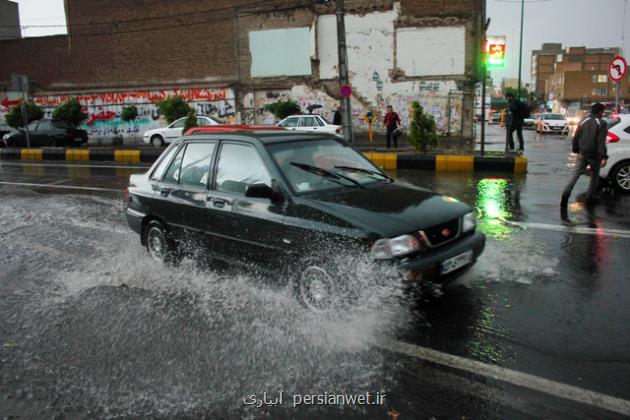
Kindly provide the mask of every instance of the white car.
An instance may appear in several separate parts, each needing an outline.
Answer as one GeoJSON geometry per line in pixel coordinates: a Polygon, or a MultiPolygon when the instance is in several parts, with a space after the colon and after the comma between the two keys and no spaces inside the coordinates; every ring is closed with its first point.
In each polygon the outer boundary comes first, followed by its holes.
{"type": "Polygon", "coordinates": [[[343,139],[342,126],[332,124],[322,117],[318,115],[296,115],[287,117],[275,125],[289,130],[293,130],[311,132],[318,132],[332,134],[337,136],[343,139]]]}
{"type": "Polygon", "coordinates": [[[538,118],[536,129],[537,133],[548,133],[569,134],[569,123],[565,115],[561,113],[541,113],[538,118]]]}
{"type": "MultiPolygon", "coordinates": [[[[182,133],[187,117],[183,117],[175,121],[166,127],[159,128],[146,131],[143,136],[143,143],[149,143],[156,147],[161,147],[172,142],[182,136],[182,133]]],[[[224,124],[223,122],[216,118],[208,116],[197,116],[197,126],[207,126],[224,124]]]]}
{"type": "Polygon", "coordinates": [[[608,180],[618,191],[630,193],[630,114],[621,114],[614,119],[605,119],[609,125],[607,144],[609,158],[606,166],[601,169],[600,176],[608,180]]]}

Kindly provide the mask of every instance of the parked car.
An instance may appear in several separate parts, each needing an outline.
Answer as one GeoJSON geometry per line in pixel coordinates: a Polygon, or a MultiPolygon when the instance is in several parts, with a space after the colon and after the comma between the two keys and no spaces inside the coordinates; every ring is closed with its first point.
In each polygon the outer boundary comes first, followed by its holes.
{"type": "MultiPolygon", "coordinates": [[[[30,145],[34,147],[39,147],[46,146],[50,147],[67,146],[79,146],[88,142],[88,136],[87,131],[75,128],[67,123],[44,119],[33,121],[27,125],[26,130],[28,130],[30,145]]],[[[6,147],[26,147],[27,145],[25,129],[21,128],[3,136],[2,141],[6,147]]]]}
{"type": "Polygon", "coordinates": [[[548,133],[569,134],[569,123],[564,114],[560,113],[540,113],[537,122],[536,131],[539,133],[548,133]]]}
{"type": "Polygon", "coordinates": [[[338,136],[338,137],[343,138],[342,127],[331,123],[324,118],[318,115],[293,115],[295,116],[290,116],[277,123],[276,126],[282,127],[288,130],[296,130],[310,132],[315,132],[331,134],[338,136]]]}
{"type": "Polygon", "coordinates": [[[488,122],[490,124],[500,124],[501,122],[502,115],[502,111],[496,111],[492,112],[488,122]]]}
{"type": "Polygon", "coordinates": [[[535,113],[529,117],[524,119],[524,123],[523,125],[524,129],[532,129],[530,130],[536,129],[537,125],[537,121],[540,115],[541,114],[535,113]]]}
{"type": "MultiPolygon", "coordinates": [[[[7,134],[11,133],[11,132],[15,131],[15,129],[5,124],[0,123],[0,140],[7,134]]],[[[4,143],[0,141],[0,146],[4,145],[4,143]]]]}
{"type": "MultiPolygon", "coordinates": [[[[149,144],[149,143],[156,147],[161,147],[172,142],[182,136],[185,123],[187,117],[183,117],[175,121],[167,126],[146,131],[143,136],[143,142],[149,144]]],[[[197,116],[197,122],[198,126],[210,126],[222,124],[224,122],[212,116],[197,116]]]]}
{"type": "Polygon", "coordinates": [[[408,279],[442,281],[454,278],[473,265],[484,249],[485,236],[476,230],[475,213],[467,204],[391,178],[352,147],[334,135],[265,130],[238,130],[189,135],[173,142],[145,174],[131,175],[128,188],[126,216],[130,227],[140,235],[141,242],[155,261],[173,263],[196,250],[215,259],[272,273],[276,279],[288,279],[299,301],[313,310],[325,310],[335,303],[347,278],[339,276],[328,264],[332,257],[353,253],[369,257],[377,264],[393,264],[405,273],[408,279]]]}
{"type": "Polygon", "coordinates": [[[606,119],[608,126],[607,146],[609,158],[606,166],[601,169],[600,176],[606,180],[619,191],[626,193],[630,193],[630,114],[619,114],[616,118],[606,119]]]}

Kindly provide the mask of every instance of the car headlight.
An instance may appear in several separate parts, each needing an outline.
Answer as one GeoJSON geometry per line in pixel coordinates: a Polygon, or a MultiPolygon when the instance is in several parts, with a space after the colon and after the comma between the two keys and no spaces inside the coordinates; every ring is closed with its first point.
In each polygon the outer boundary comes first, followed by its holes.
{"type": "Polygon", "coordinates": [[[476,218],[474,212],[469,212],[463,216],[462,223],[462,231],[464,232],[468,232],[475,229],[476,225],[476,218]]]}
{"type": "Polygon", "coordinates": [[[420,243],[418,239],[411,235],[403,235],[390,239],[388,238],[380,239],[374,243],[370,251],[373,258],[382,260],[404,255],[411,253],[420,249],[420,243]]]}

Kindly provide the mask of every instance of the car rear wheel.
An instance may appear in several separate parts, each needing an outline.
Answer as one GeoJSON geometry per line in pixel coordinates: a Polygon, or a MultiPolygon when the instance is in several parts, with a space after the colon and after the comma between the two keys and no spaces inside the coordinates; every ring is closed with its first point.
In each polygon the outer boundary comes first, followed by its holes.
{"type": "Polygon", "coordinates": [[[148,253],[154,260],[171,265],[175,265],[179,262],[180,258],[176,245],[168,238],[168,234],[164,225],[156,221],[151,221],[146,228],[145,235],[145,241],[148,253]]]}
{"type": "Polygon", "coordinates": [[[626,160],[618,164],[613,168],[609,177],[614,187],[618,190],[625,193],[630,193],[630,160],[626,160]]]}
{"type": "Polygon", "coordinates": [[[164,145],[164,141],[162,137],[158,135],[155,135],[151,137],[151,144],[155,147],[163,147],[164,145]]]}
{"type": "Polygon", "coordinates": [[[319,264],[310,261],[299,273],[295,278],[293,285],[293,292],[300,303],[306,308],[315,312],[326,312],[334,307],[337,296],[337,290],[335,278],[323,267],[319,264]]]}

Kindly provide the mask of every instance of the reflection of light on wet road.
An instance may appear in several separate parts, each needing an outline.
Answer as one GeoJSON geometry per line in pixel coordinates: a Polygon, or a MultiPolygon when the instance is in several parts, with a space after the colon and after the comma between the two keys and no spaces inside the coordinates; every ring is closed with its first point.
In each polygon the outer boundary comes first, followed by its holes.
{"type": "Polygon", "coordinates": [[[506,191],[509,185],[509,181],[505,179],[491,178],[481,179],[478,184],[477,207],[479,214],[478,227],[486,234],[492,237],[498,238],[502,238],[508,235],[512,230],[510,227],[505,225],[502,221],[511,217],[511,213],[507,207],[507,196],[506,191]]]}

